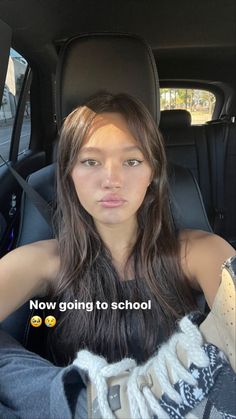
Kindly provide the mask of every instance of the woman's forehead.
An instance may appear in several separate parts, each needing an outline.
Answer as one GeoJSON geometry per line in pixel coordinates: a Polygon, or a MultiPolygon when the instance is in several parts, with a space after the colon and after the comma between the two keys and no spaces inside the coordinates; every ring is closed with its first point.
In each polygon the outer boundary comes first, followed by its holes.
{"type": "Polygon", "coordinates": [[[131,132],[125,119],[121,114],[113,112],[109,113],[97,114],[93,120],[91,125],[88,130],[82,144],[82,148],[95,146],[95,144],[101,144],[105,142],[106,137],[110,139],[111,142],[118,141],[124,143],[124,146],[138,146],[136,140],[131,132]]]}
{"type": "Polygon", "coordinates": [[[124,116],[117,112],[106,112],[99,114],[95,114],[90,129],[91,131],[90,135],[97,130],[102,128],[106,126],[112,126],[115,128],[117,128],[129,130],[127,123],[124,117],[124,116]]]}

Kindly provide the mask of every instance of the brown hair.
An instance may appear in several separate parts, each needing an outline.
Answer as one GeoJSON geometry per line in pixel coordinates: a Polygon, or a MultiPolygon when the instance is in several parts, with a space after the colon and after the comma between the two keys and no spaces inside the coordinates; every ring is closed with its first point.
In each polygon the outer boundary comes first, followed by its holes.
{"type": "Polygon", "coordinates": [[[61,266],[51,297],[60,301],[80,301],[85,302],[106,301],[109,307],[107,310],[68,310],[62,313],[52,336],[58,351],[65,354],[65,364],[73,360],[76,351],[84,347],[106,357],[110,363],[128,355],[132,337],[132,324],[128,320],[128,315],[135,315],[134,321],[138,327],[138,333],[143,343],[141,360],[147,359],[155,350],[162,330],[162,339],[167,337],[174,329],[176,320],[195,307],[190,290],[180,264],[180,246],[177,231],[174,226],[170,209],[168,193],[167,164],[163,142],[159,131],[149,112],[139,100],[127,94],[117,94],[101,93],[89,100],[85,106],[78,107],[66,119],[62,128],[58,148],[57,179],[57,209],[54,221],[56,236],[58,241],[61,266]],[[92,217],[83,207],[78,198],[71,176],[71,172],[83,141],[96,115],[105,112],[117,112],[124,117],[131,133],[136,140],[153,171],[153,179],[148,189],[142,204],[137,212],[138,230],[137,240],[130,253],[126,263],[133,261],[135,281],[121,281],[112,261],[111,253],[99,236],[92,217]],[[151,299],[152,310],[127,311],[110,309],[110,304],[114,302],[124,301],[125,299],[142,302],[151,299]]]}

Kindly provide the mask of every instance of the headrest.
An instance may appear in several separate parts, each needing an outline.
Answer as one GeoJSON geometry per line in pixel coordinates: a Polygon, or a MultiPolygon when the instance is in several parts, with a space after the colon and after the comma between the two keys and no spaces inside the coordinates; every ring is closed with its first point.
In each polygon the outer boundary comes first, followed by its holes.
{"type": "Polygon", "coordinates": [[[113,33],[99,33],[101,34],[81,35],[76,37],[66,42],[60,54],[56,78],[56,110],[58,127],[60,127],[64,118],[75,108],[83,103],[91,96],[100,91],[106,91],[112,93],[126,93],[135,96],[143,102],[149,110],[157,124],[159,124],[160,116],[160,112],[159,81],[155,61],[151,49],[144,40],[134,35],[113,33]]]}
{"type": "Polygon", "coordinates": [[[189,111],[185,110],[177,110],[173,109],[175,110],[167,110],[161,111],[160,129],[174,128],[179,127],[177,128],[183,127],[187,127],[191,126],[191,115],[189,111]]]}

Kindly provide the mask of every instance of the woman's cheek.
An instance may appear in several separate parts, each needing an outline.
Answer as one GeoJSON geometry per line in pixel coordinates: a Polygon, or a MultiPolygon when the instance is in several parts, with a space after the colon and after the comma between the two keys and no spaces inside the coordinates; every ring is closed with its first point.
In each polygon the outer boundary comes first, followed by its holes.
{"type": "Polygon", "coordinates": [[[75,170],[73,175],[72,178],[76,187],[80,188],[81,187],[88,188],[93,184],[95,176],[91,172],[84,170],[79,169],[75,170]]]}

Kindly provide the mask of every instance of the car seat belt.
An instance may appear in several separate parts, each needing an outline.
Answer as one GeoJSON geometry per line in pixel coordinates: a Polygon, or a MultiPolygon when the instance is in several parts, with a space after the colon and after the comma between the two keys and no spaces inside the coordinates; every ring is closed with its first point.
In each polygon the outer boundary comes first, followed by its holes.
{"type": "Polygon", "coordinates": [[[214,197],[213,197],[215,205],[215,212],[216,214],[214,222],[214,232],[217,233],[224,234],[224,228],[225,206],[224,190],[225,174],[225,164],[227,143],[228,139],[229,127],[229,123],[226,122],[224,128],[224,133],[221,139],[217,137],[219,136],[214,136],[215,158],[215,167],[213,173],[215,178],[213,191],[214,197]]]}
{"type": "Polygon", "coordinates": [[[26,182],[22,176],[18,174],[2,156],[0,153],[0,157],[7,166],[13,176],[17,181],[20,185],[25,193],[39,212],[51,229],[52,224],[52,220],[53,210],[52,206],[35,190],[34,190],[30,184],[26,182]]]}

